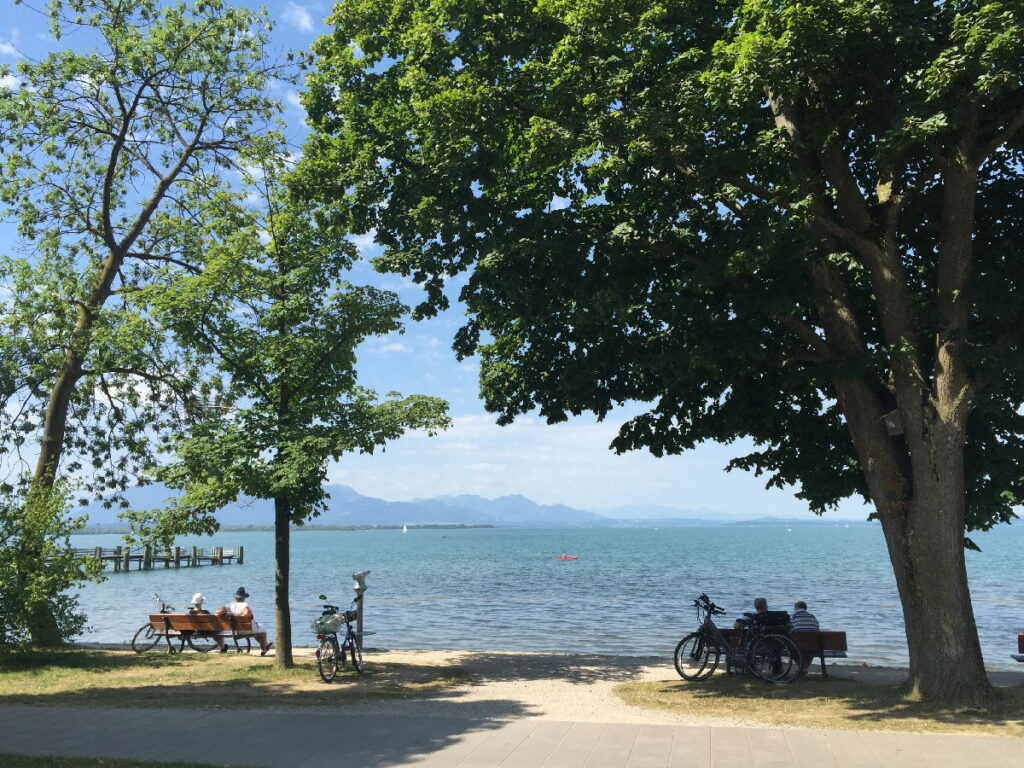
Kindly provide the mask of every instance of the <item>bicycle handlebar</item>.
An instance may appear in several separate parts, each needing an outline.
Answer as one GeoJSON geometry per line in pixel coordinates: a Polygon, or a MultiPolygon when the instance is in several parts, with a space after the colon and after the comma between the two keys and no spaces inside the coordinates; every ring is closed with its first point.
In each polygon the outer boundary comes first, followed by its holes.
{"type": "Polygon", "coordinates": [[[713,603],[706,594],[702,593],[694,602],[694,606],[706,609],[711,615],[721,615],[726,613],[725,609],[713,603]]]}

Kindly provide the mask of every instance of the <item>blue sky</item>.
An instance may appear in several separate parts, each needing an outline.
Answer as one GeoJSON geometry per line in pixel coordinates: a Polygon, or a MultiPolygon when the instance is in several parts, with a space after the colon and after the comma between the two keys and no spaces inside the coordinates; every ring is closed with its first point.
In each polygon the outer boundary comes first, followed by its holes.
{"type": "MultiPolygon", "coordinates": [[[[606,448],[621,423],[643,409],[639,404],[613,413],[602,423],[583,417],[550,426],[535,417],[522,418],[509,427],[497,427],[478,399],[478,363],[473,359],[459,363],[450,349],[452,335],[462,322],[462,309],[457,307],[433,320],[408,325],[405,333],[370,340],[360,348],[359,369],[362,383],[383,392],[392,390],[441,396],[450,401],[454,427],[441,436],[409,435],[375,456],[349,456],[331,468],[330,480],[349,485],[364,494],[397,501],[443,494],[473,493],[489,497],[519,493],[542,503],[558,503],[598,511],[622,505],[654,505],[692,511],[696,514],[750,517],[766,515],[810,517],[806,507],[789,492],[764,489],[764,479],[739,471],[727,473],[722,469],[731,457],[750,451],[750,444],[705,445],[682,456],[658,459],[640,451],[618,457],[606,448]]],[[[44,18],[30,5],[8,5],[4,21],[0,23],[0,63],[13,64],[20,56],[41,57],[53,50],[77,44],[74,37],[57,42],[48,35],[44,18]]],[[[281,51],[306,49],[317,36],[329,30],[323,22],[331,5],[273,1],[265,4],[276,23],[274,42],[281,51]]],[[[421,291],[410,282],[396,275],[378,275],[364,265],[352,277],[353,282],[367,282],[396,291],[408,305],[419,302],[421,291]]],[[[279,95],[290,138],[299,144],[305,131],[303,113],[296,90],[282,86],[279,95]]],[[[849,501],[831,516],[852,519],[863,519],[869,509],[858,501],[849,501]]],[[[379,252],[370,237],[357,237],[356,242],[364,256],[371,257],[379,252]]],[[[13,245],[11,228],[0,224],[0,249],[13,245]]]]}

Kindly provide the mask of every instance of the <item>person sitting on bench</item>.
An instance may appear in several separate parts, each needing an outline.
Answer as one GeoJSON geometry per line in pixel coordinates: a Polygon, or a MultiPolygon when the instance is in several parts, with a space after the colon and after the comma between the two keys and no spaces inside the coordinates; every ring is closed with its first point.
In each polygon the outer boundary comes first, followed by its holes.
{"type": "MultiPolygon", "coordinates": [[[[793,631],[819,631],[820,628],[819,623],[815,616],[807,610],[807,604],[803,601],[799,601],[794,604],[794,610],[791,616],[791,623],[793,631]]],[[[802,655],[800,673],[805,675],[814,659],[813,655],[807,653],[802,655]]]]}
{"type": "Polygon", "coordinates": [[[756,614],[765,613],[768,609],[767,600],[763,597],[758,597],[752,602],[756,613],[745,612],[743,616],[735,621],[734,627],[737,629],[745,629],[749,628],[756,614]]]}
{"type": "MultiPolygon", "coordinates": [[[[273,648],[274,642],[267,642],[267,634],[253,617],[253,613],[246,600],[249,596],[244,587],[239,587],[235,593],[233,602],[219,609],[215,614],[223,616],[230,614],[239,618],[252,619],[252,632],[261,649],[261,656],[265,656],[267,652],[273,648]]],[[[221,650],[226,650],[226,646],[221,650]]]]}
{"type": "MultiPolygon", "coordinates": [[[[209,611],[204,609],[205,598],[199,591],[193,595],[189,611],[189,615],[202,614],[210,615],[209,611]]],[[[213,634],[213,638],[221,652],[227,652],[227,645],[219,634],[213,634]]]]}

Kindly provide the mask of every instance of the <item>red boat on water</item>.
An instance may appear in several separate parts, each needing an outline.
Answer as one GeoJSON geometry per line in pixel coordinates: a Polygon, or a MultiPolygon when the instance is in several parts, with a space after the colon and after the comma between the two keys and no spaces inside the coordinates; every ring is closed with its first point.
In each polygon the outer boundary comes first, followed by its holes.
{"type": "Polygon", "coordinates": [[[579,558],[576,556],[570,556],[563,554],[564,555],[554,558],[557,560],[563,561],[568,560],[576,560],[579,558]]]}

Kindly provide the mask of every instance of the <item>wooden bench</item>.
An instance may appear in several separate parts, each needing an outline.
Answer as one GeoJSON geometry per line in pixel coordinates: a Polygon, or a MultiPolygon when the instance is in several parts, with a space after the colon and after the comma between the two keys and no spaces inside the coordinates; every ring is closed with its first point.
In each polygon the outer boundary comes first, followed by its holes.
{"type": "MultiPolygon", "coordinates": [[[[793,631],[788,634],[796,644],[803,658],[821,657],[821,672],[823,677],[827,677],[825,658],[847,658],[847,642],[846,633],[842,631],[793,631]]],[[[743,630],[732,628],[723,628],[722,632],[733,648],[739,647],[742,641],[743,630]]]]}
{"type": "Polygon", "coordinates": [[[1018,654],[1011,654],[1012,658],[1019,662],[1024,662],[1024,634],[1018,634],[1017,638],[1018,642],[1018,654]]]}
{"type": "Polygon", "coordinates": [[[166,639],[168,652],[174,652],[170,639],[176,637],[181,639],[180,651],[184,646],[186,638],[189,634],[218,634],[225,640],[232,639],[237,653],[242,651],[238,640],[246,640],[246,653],[251,649],[249,639],[254,637],[251,618],[242,618],[229,614],[222,616],[211,614],[192,614],[156,613],[149,615],[149,620],[155,632],[166,639]],[[224,632],[230,633],[230,635],[220,635],[224,632]]]}

